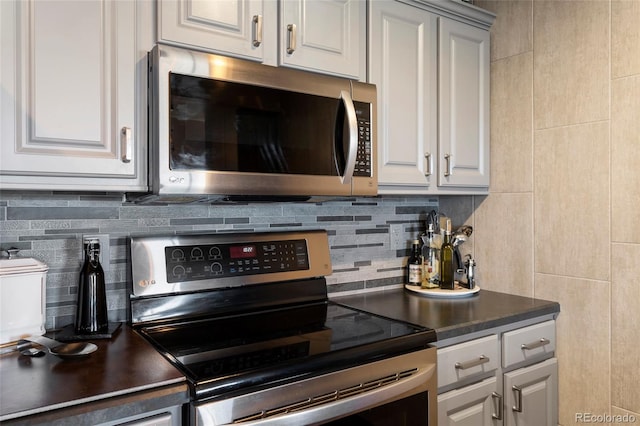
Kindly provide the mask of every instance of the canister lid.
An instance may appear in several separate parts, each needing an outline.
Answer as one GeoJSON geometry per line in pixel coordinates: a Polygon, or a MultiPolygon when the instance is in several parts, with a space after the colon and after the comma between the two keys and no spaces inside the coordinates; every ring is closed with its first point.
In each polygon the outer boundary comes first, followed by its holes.
{"type": "Polygon", "coordinates": [[[32,258],[15,256],[15,253],[11,253],[10,257],[0,259],[0,276],[9,275],[30,273],[39,272],[45,272],[48,270],[48,266],[42,262],[32,258]]]}

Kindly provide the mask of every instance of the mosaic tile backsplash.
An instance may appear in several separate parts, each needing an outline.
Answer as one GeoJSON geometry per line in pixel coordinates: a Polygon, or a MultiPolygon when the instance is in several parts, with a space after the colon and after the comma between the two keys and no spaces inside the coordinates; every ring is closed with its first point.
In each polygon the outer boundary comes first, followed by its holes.
{"type": "Polygon", "coordinates": [[[428,212],[438,209],[438,198],[381,196],[370,198],[356,198],[315,203],[273,203],[215,204],[143,206],[124,202],[121,194],[91,194],[39,192],[23,193],[9,191],[0,193],[0,250],[17,247],[21,256],[36,258],[48,265],[46,304],[46,329],[51,330],[73,323],[75,317],[79,272],[82,261],[82,236],[88,234],[109,234],[108,264],[105,268],[109,321],[125,321],[129,285],[127,280],[129,268],[127,238],[132,235],[180,233],[325,229],[329,235],[333,272],[327,279],[329,294],[368,291],[401,286],[403,282],[403,268],[410,244],[423,228],[428,212]],[[399,231],[398,243],[392,243],[392,231],[399,231]]]}

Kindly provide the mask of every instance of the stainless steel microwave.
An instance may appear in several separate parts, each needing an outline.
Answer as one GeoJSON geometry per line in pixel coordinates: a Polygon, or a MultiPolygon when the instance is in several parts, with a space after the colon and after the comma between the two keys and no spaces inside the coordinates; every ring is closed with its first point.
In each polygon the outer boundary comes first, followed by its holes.
{"type": "Polygon", "coordinates": [[[341,78],[260,64],[249,61],[161,45],[157,45],[149,54],[150,181],[153,192],[158,195],[194,195],[211,194],[264,197],[377,195],[376,152],[376,87],[372,85],[341,78]]]}

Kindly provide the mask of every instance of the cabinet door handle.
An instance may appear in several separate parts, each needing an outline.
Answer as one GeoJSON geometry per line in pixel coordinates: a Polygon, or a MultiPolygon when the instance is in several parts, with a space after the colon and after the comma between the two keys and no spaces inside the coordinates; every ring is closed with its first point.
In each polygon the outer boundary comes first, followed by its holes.
{"type": "Polygon", "coordinates": [[[548,344],[550,344],[550,340],[545,338],[541,338],[540,340],[530,343],[524,344],[521,345],[521,349],[524,350],[530,350],[544,346],[548,344]]]}
{"type": "Polygon", "coordinates": [[[512,385],[512,389],[516,395],[516,404],[512,408],[513,411],[521,413],[523,412],[522,401],[522,390],[521,388],[514,385],[513,387],[512,385]]]}
{"type": "Polygon", "coordinates": [[[287,27],[287,48],[286,50],[288,54],[293,54],[296,49],[296,25],[294,24],[288,24],[287,27]]]}
{"type": "Polygon", "coordinates": [[[493,392],[492,395],[492,399],[495,401],[497,398],[497,404],[495,407],[495,411],[492,415],[492,418],[497,420],[501,420],[503,419],[502,412],[503,399],[502,395],[498,394],[497,392],[493,392]]]}
{"type": "Polygon", "coordinates": [[[262,44],[263,38],[263,19],[262,15],[254,15],[252,20],[254,33],[253,44],[254,47],[258,47],[262,44]]]}
{"type": "Polygon", "coordinates": [[[444,157],[446,165],[444,173],[444,176],[447,177],[451,175],[451,169],[450,171],[451,161],[451,155],[449,154],[445,154],[444,157]]]}
{"type": "Polygon", "coordinates": [[[466,369],[481,365],[490,361],[490,358],[484,355],[482,355],[477,359],[475,359],[470,361],[460,362],[456,362],[455,364],[455,368],[463,370],[466,369]]]}
{"type": "Polygon", "coordinates": [[[121,144],[121,161],[124,163],[129,163],[132,159],[133,152],[132,143],[132,132],[131,128],[127,127],[123,127],[121,130],[120,140],[121,144]]]}
{"type": "Polygon", "coordinates": [[[426,152],[428,153],[425,153],[425,176],[430,176],[432,172],[431,169],[431,156],[430,152],[426,152]]]}

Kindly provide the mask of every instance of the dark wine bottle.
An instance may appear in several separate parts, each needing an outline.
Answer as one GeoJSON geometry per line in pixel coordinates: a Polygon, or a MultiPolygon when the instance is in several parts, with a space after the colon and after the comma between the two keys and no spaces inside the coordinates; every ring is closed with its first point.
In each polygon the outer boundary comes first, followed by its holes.
{"type": "Polygon", "coordinates": [[[447,220],[445,234],[443,244],[440,253],[440,289],[454,290],[454,264],[453,260],[454,254],[454,250],[451,241],[451,224],[450,220],[447,220]]]}
{"type": "Polygon", "coordinates": [[[76,333],[81,335],[104,332],[108,331],[108,322],[106,296],[105,278],[103,269],[99,261],[100,247],[99,240],[84,240],[85,259],[80,274],[75,329],[76,333]]]}
{"type": "Polygon", "coordinates": [[[411,285],[420,286],[422,281],[422,260],[421,249],[419,240],[414,240],[412,244],[412,250],[407,262],[407,276],[406,280],[407,284],[411,285]]]}

